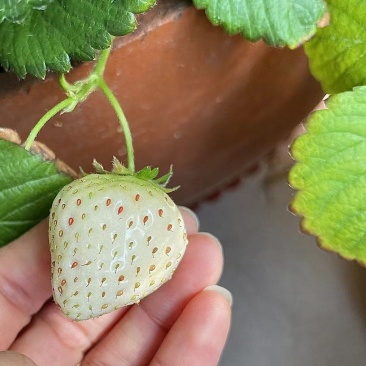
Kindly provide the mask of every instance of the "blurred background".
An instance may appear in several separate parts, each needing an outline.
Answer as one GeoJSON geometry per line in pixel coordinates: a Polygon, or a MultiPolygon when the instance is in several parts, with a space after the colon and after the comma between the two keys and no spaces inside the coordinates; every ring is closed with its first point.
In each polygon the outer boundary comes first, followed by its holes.
{"type": "Polygon", "coordinates": [[[201,224],[201,230],[212,232],[223,242],[226,266],[220,283],[232,292],[234,298],[231,334],[221,361],[220,366],[327,366],[364,365],[366,357],[366,270],[360,266],[319,249],[313,238],[300,233],[299,219],[288,212],[287,207],[294,192],[288,185],[286,176],[290,162],[283,146],[279,158],[262,164],[256,173],[236,186],[225,191],[215,200],[205,202],[196,208],[201,224]]]}

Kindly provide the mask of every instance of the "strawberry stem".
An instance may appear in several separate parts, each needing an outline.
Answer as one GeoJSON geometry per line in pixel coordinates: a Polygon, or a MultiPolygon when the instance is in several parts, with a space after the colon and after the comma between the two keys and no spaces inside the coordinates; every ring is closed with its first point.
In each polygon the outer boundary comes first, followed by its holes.
{"type": "Polygon", "coordinates": [[[31,131],[25,143],[25,149],[29,151],[31,147],[39,132],[50,119],[63,110],[71,105],[73,101],[71,98],[68,98],[59,103],[46,113],[37,123],[31,131]]]}
{"type": "Polygon", "coordinates": [[[117,99],[111,90],[105,82],[104,79],[100,79],[98,85],[108,100],[115,112],[118,118],[124,134],[127,152],[127,156],[128,168],[131,173],[135,173],[134,152],[132,135],[130,130],[129,125],[122,108],[117,99]]]}
{"type": "Polygon", "coordinates": [[[97,64],[96,64],[94,69],[93,74],[97,75],[99,79],[104,79],[104,73],[108,59],[110,55],[114,38],[113,37],[111,45],[106,49],[101,51],[97,64]]]}
{"type": "Polygon", "coordinates": [[[111,50],[112,46],[100,52],[99,58],[93,70],[87,78],[71,84],[67,81],[64,74],[61,74],[59,80],[60,87],[65,91],[67,98],[52,108],[39,120],[31,131],[25,143],[25,149],[29,151],[38,134],[48,121],[57,114],[73,111],[77,105],[87,99],[88,96],[98,88],[103,92],[114,110],[118,118],[124,134],[127,153],[128,168],[133,175],[135,172],[134,153],[132,137],[128,122],[122,109],[117,99],[104,80],[104,73],[111,50]]]}
{"type": "Polygon", "coordinates": [[[71,84],[66,80],[65,75],[66,74],[61,74],[59,78],[59,83],[60,87],[64,90],[67,95],[73,87],[72,84],[71,84]]]}

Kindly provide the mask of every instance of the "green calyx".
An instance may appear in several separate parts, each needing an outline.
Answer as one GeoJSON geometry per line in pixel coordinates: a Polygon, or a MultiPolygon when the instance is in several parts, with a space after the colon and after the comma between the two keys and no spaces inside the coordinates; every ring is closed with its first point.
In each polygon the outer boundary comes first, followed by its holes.
{"type": "MultiPolygon", "coordinates": [[[[149,182],[154,186],[162,190],[166,193],[170,193],[180,188],[178,187],[180,186],[169,188],[166,187],[170,180],[173,175],[172,165],[170,167],[169,172],[162,176],[158,177],[159,172],[159,168],[154,168],[147,166],[136,172],[132,171],[121,163],[115,156],[112,162],[112,171],[105,170],[103,166],[98,162],[94,158],[93,166],[97,174],[109,174],[130,177],[134,177],[141,180],[149,182]]],[[[83,176],[88,174],[82,171],[83,176]]]]}

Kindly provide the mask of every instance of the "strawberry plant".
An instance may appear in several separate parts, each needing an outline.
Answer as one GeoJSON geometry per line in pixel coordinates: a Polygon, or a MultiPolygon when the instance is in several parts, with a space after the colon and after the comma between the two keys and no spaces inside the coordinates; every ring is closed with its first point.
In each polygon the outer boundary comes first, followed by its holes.
{"type": "MultiPolygon", "coordinates": [[[[67,95],[34,124],[25,143],[21,144],[17,135],[8,130],[2,130],[0,137],[0,246],[12,241],[51,213],[49,231],[52,257],[54,298],[67,315],[78,320],[100,315],[132,302],[137,302],[159,286],[172,275],[184,251],[186,240],[182,220],[174,204],[166,194],[169,190],[165,186],[171,173],[157,179],[158,169],[145,168],[136,173],[132,137],[123,111],[117,99],[104,80],[104,73],[114,38],[130,33],[137,27],[136,14],[147,11],[155,4],[155,0],[20,0],[0,3],[0,64],[6,72],[14,72],[20,79],[29,74],[42,79],[48,71],[58,73],[60,86],[67,95]],[[71,113],[97,89],[102,91],[116,113],[125,137],[127,156],[126,167],[115,159],[113,172],[107,172],[96,162],[96,172],[73,181],[76,175],[35,140],[40,130],[58,113],[71,113]],[[83,62],[97,60],[89,77],[71,84],[65,75],[75,62],[83,62]],[[106,252],[100,241],[108,243],[113,249],[106,252]],[[98,300],[89,305],[87,300],[95,296],[98,300]],[[109,284],[104,292],[103,283],[109,284]]],[[[292,210],[303,217],[303,229],[316,236],[322,246],[335,251],[347,258],[366,262],[364,178],[366,172],[363,160],[364,140],[366,135],[364,106],[366,101],[364,55],[366,5],[360,0],[267,0],[260,2],[253,0],[194,0],[194,6],[204,10],[213,25],[221,26],[230,34],[240,34],[252,42],[262,39],[270,46],[295,48],[304,45],[313,75],[321,82],[325,93],[339,93],[331,98],[327,110],[314,113],[309,120],[307,133],[295,141],[291,150],[297,163],[290,173],[290,184],[298,190],[291,205],[292,210]]]]}

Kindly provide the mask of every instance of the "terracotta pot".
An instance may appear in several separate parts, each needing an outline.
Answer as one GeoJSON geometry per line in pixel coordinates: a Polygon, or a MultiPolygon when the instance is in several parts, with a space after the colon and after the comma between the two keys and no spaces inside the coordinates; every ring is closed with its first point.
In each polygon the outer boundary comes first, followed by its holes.
{"type": "MultiPolygon", "coordinates": [[[[106,71],[106,80],[118,97],[130,122],[135,144],[137,167],[146,165],[159,166],[164,173],[173,163],[175,173],[172,185],[182,185],[174,195],[178,203],[190,205],[213,193],[243,174],[246,169],[288,134],[311,110],[319,101],[323,94],[318,84],[309,74],[307,60],[302,50],[275,49],[265,46],[261,41],[254,44],[245,41],[240,36],[230,37],[221,29],[210,24],[204,14],[185,1],[162,1],[154,10],[140,18],[141,27],[137,33],[117,40],[106,71]]],[[[72,113],[57,117],[41,132],[39,139],[56,152],[57,156],[76,169],[81,166],[88,172],[94,157],[108,168],[113,155],[123,160],[125,156],[124,141],[114,113],[102,94],[97,92],[72,113]]],[[[24,139],[36,121],[50,108],[63,98],[55,76],[50,76],[43,82],[30,79],[21,82],[9,74],[0,74],[0,113],[3,127],[15,128],[24,139]]],[[[94,64],[86,63],[74,68],[68,77],[72,82],[85,76],[94,64]]]]}

